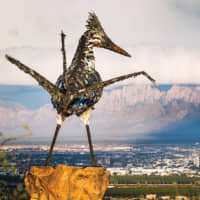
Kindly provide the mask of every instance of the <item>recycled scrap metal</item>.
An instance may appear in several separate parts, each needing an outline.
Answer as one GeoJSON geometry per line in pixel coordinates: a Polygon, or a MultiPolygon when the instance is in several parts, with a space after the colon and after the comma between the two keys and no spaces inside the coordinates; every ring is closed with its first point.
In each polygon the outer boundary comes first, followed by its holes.
{"type": "Polygon", "coordinates": [[[140,75],[144,75],[162,92],[160,88],[152,77],[149,76],[146,72],[142,71],[116,77],[103,82],[99,74],[95,69],[95,59],[93,49],[93,47],[105,48],[123,55],[126,56],[131,57],[131,55],[121,48],[112,42],[105,32],[95,13],[89,13],[89,16],[86,27],[87,29],[81,37],[75,55],[69,68],[66,67],[66,59],[64,41],[65,35],[62,31],[61,35],[62,49],[61,49],[63,56],[63,73],[59,77],[55,85],[40,74],[9,55],[5,57],[12,63],[16,65],[19,69],[32,76],[51,96],[51,100],[54,107],[57,111],[57,125],[47,159],[45,163],[45,166],[49,165],[50,159],[57,136],[64,120],[75,113],[84,123],[86,127],[88,138],[92,163],[92,166],[96,166],[91,138],[89,123],[89,119],[95,105],[102,96],[103,88],[116,82],[140,75]]]}

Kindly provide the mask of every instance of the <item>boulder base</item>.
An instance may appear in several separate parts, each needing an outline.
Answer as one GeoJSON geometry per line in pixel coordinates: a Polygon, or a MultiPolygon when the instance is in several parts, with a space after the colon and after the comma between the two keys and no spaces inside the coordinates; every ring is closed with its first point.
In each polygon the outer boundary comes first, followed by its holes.
{"type": "Polygon", "coordinates": [[[110,176],[110,172],[105,170],[103,167],[88,167],[84,168],[69,166],[61,165],[56,166],[58,167],[42,166],[34,166],[26,173],[25,182],[26,188],[32,200],[102,200],[103,197],[109,183],[110,176]]]}

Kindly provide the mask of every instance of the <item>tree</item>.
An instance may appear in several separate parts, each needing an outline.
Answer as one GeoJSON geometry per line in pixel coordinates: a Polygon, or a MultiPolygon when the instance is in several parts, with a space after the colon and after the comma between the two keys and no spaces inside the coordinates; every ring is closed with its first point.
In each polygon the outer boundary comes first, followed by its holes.
{"type": "Polygon", "coordinates": [[[7,138],[4,138],[3,134],[0,130],[0,166],[2,166],[2,172],[6,174],[11,174],[14,176],[1,176],[0,183],[0,194],[1,200],[7,200],[14,199],[23,200],[27,200],[28,198],[28,196],[25,190],[23,182],[23,176],[21,177],[17,176],[17,173],[18,171],[13,162],[16,160],[16,157],[8,158],[7,154],[3,151],[2,152],[2,147],[7,143],[11,141],[16,140],[20,138],[27,138],[30,136],[32,136],[32,134],[28,126],[24,124],[23,128],[29,132],[28,134],[22,135],[15,137],[11,136],[7,138]]]}

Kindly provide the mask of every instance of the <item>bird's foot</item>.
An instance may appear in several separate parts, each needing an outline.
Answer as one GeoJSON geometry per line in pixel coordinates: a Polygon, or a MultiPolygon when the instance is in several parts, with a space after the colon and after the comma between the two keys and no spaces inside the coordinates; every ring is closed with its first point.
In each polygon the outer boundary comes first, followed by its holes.
{"type": "Polygon", "coordinates": [[[94,163],[96,164],[93,164],[89,166],[85,166],[82,168],[93,167],[104,167],[102,165],[98,164],[94,163]]]}
{"type": "Polygon", "coordinates": [[[92,164],[92,167],[104,167],[102,165],[98,164],[92,164]]]}

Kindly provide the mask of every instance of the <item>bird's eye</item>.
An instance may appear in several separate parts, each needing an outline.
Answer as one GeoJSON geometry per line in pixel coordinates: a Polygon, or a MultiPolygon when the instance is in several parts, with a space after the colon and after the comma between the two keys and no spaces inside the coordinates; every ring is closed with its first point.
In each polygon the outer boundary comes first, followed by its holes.
{"type": "Polygon", "coordinates": [[[100,35],[96,34],[93,34],[92,37],[93,39],[97,39],[101,40],[102,39],[100,35]]]}

